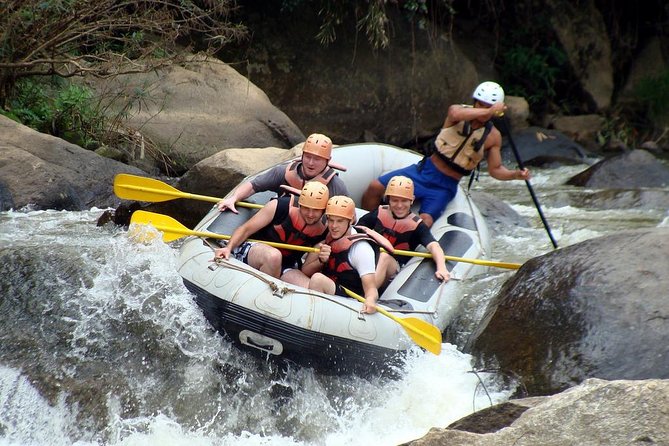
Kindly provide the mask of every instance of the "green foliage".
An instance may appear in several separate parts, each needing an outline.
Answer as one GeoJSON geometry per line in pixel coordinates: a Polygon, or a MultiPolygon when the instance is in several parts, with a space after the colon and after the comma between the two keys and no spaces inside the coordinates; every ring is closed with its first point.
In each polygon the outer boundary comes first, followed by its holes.
{"type": "Polygon", "coordinates": [[[612,111],[606,118],[602,127],[597,134],[597,143],[603,147],[610,144],[617,146],[621,145],[628,148],[635,147],[639,137],[639,133],[631,118],[618,111],[612,111]]]}
{"type": "MultiPolygon", "coordinates": [[[[453,4],[455,0],[408,0],[391,1],[385,0],[369,0],[362,2],[353,0],[343,1],[319,0],[318,14],[323,21],[316,37],[324,46],[335,41],[337,28],[353,20],[358,30],[364,31],[368,41],[375,49],[386,48],[390,42],[391,26],[387,8],[393,6],[398,7],[406,18],[416,23],[420,29],[427,29],[436,17],[440,17],[443,11],[450,19],[456,13],[453,4]]],[[[282,11],[293,11],[303,6],[304,0],[283,0],[282,5],[282,11]]]]}
{"type": "Polygon", "coordinates": [[[13,95],[9,100],[7,109],[2,113],[38,131],[61,137],[71,142],[90,148],[97,145],[97,141],[103,130],[103,117],[97,107],[97,103],[92,91],[88,88],[67,82],[60,78],[55,77],[50,79],[28,78],[19,81],[13,95]]]}
{"type": "Polygon", "coordinates": [[[551,44],[537,48],[519,44],[509,47],[501,56],[501,61],[499,65],[500,71],[507,93],[525,97],[530,105],[534,105],[544,102],[552,102],[556,96],[556,83],[566,63],[566,56],[563,50],[555,44],[551,44]]]}
{"type": "Polygon", "coordinates": [[[662,73],[656,76],[646,77],[639,82],[634,92],[636,97],[642,104],[648,108],[649,114],[653,117],[662,117],[669,114],[669,69],[665,69],[662,73]]]}
{"type": "Polygon", "coordinates": [[[428,20],[427,16],[428,12],[428,8],[425,0],[409,0],[404,3],[403,7],[407,15],[410,20],[416,20],[417,24],[420,29],[426,29],[428,25],[428,20]]]}

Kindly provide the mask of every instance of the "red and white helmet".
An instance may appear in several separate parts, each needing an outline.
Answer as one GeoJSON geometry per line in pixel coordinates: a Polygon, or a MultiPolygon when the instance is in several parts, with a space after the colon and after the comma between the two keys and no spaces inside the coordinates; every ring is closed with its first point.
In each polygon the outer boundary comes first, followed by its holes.
{"type": "Polygon", "coordinates": [[[504,102],[505,95],[504,91],[500,85],[495,82],[490,81],[486,81],[478,85],[474,91],[472,97],[476,100],[486,104],[491,105],[495,104],[499,102],[504,102]]]}

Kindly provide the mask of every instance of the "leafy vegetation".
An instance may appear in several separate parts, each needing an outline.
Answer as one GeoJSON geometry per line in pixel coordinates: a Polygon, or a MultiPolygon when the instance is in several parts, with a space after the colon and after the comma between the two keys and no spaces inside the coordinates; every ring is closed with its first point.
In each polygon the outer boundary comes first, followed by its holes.
{"type": "Polygon", "coordinates": [[[118,113],[108,113],[111,108],[127,112],[126,104],[102,105],[104,101],[88,88],[65,80],[86,76],[105,78],[132,73],[146,72],[184,61],[191,50],[213,54],[226,44],[243,38],[246,31],[244,27],[228,20],[235,7],[234,0],[15,0],[0,3],[0,112],[38,130],[62,137],[85,147],[94,148],[118,136],[118,113]]]}
{"type": "Polygon", "coordinates": [[[648,77],[641,80],[636,88],[635,93],[636,96],[642,104],[646,105],[651,116],[658,117],[666,117],[669,113],[669,69],[665,69],[662,73],[655,76],[648,77]]]}
{"type": "Polygon", "coordinates": [[[104,118],[95,105],[95,95],[93,91],[85,87],[70,83],[58,77],[48,78],[27,78],[19,80],[15,88],[15,93],[9,100],[7,110],[2,113],[39,131],[61,137],[86,148],[96,148],[103,131],[104,118]]]}

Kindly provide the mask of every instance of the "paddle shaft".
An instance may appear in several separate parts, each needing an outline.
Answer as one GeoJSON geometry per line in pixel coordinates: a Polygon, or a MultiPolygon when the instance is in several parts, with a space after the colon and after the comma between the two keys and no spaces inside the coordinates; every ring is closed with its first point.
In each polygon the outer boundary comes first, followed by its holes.
{"type": "MultiPolygon", "coordinates": [[[[230,235],[211,233],[213,232],[188,230],[189,229],[182,230],[170,227],[153,225],[157,229],[164,232],[168,231],[173,233],[182,234],[185,236],[192,236],[208,238],[213,238],[229,240],[231,237],[230,235]]],[[[319,252],[318,248],[288,244],[252,239],[248,239],[247,242],[258,242],[280,249],[286,249],[305,252],[319,252]]]]}
{"type": "MultiPolygon", "coordinates": [[[[189,193],[176,190],[177,191],[129,184],[119,184],[117,187],[132,191],[142,192],[167,196],[171,196],[175,198],[184,198],[217,203],[222,199],[215,197],[189,193]]],[[[245,202],[237,202],[236,205],[243,207],[261,209],[263,205],[245,202]]],[[[141,201],[153,201],[151,200],[145,200],[146,195],[137,194],[135,199],[141,201]]]]}
{"type": "MultiPolygon", "coordinates": [[[[553,236],[548,223],[544,215],[531,183],[528,178],[525,182],[538,213],[547,233],[554,248],[558,248],[557,243],[553,236]]],[[[504,125],[507,136],[513,153],[518,165],[521,170],[526,169],[511,134],[509,126],[507,122],[507,118],[505,116],[500,119],[504,125]]]]}
{"type": "MultiPolygon", "coordinates": [[[[169,216],[140,210],[133,213],[131,220],[132,223],[151,225],[156,229],[162,232],[164,241],[172,241],[185,236],[192,236],[206,238],[212,238],[229,240],[232,236],[205,231],[198,231],[189,229],[176,220],[169,216]]],[[[255,242],[259,242],[281,249],[287,249],[306,252],[319,252],[318,248],[273,242],[250,239],[248,241],[255,242]]]]}
{"type": "MultiPolygon", "coordinates": [[[[119,198],[143,201],[156,201],[154,202],[167,201],[176,198],[188,198],[212,202],[218,202],[220,198],[183,192],[159,180],[127,174],[119,174],[115,176],[114,185],[114,191],[119,198]],[[165,199],[164,197],[174,197],[165,199]]],[[[463,258],[445,255],[446,260],[496,267],[511,269],[518,269],[520,264],[463,258]]],[[[422,257],[431,257],[431,254],[411,251],[393,250],[396,255],[422,257]]],[[[263,205],[245,202],[236,202],[239,206],[258,209],[263,207],[263,205]]],[[[188,231],[189,229],[183,226],[175,220],[172,222],[168,222],[168,227],[163,229],[166,230],[173,225],[175,227],[182,226],[179,231],[188,231]]],[[[284,246],[283,249],[291,249],[284,246]]]]}
{"type": "MultiPolygon", "coordinates": [[[[519,269],[522,265],[518,263],[503,262],[475,259],[471,259],[453,256],[444,255],[445,260],[459,262],[475,264],[479,265],[511,269],[519,269]]],[[[392,254],[397,255],[416,257],[431,258],[433,257],[431,253],[427,252],[422,252],[408,251],[395,249],[392,254]]]]}

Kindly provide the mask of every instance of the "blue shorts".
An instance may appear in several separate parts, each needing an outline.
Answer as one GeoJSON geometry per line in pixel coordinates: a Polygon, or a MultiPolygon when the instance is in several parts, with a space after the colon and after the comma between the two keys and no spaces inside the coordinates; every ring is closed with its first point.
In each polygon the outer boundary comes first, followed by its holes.
{"type": "Polygon", "coordinates": [[[414,164],[398,170],[392,171],[377,178],[385,187],[393,176],[400,175],[405,176],[413,180],[415,198],[420,201],[420,208],[419,213],[425,213],[430,215],[435,220],[442,214],[447,204],[453,199],[457,192],[457,188],[459,181],[454,178],[445,175],[436,168],[430,158],[426,158],[421,169],[419,169],[419,164],[414,164]]]}

